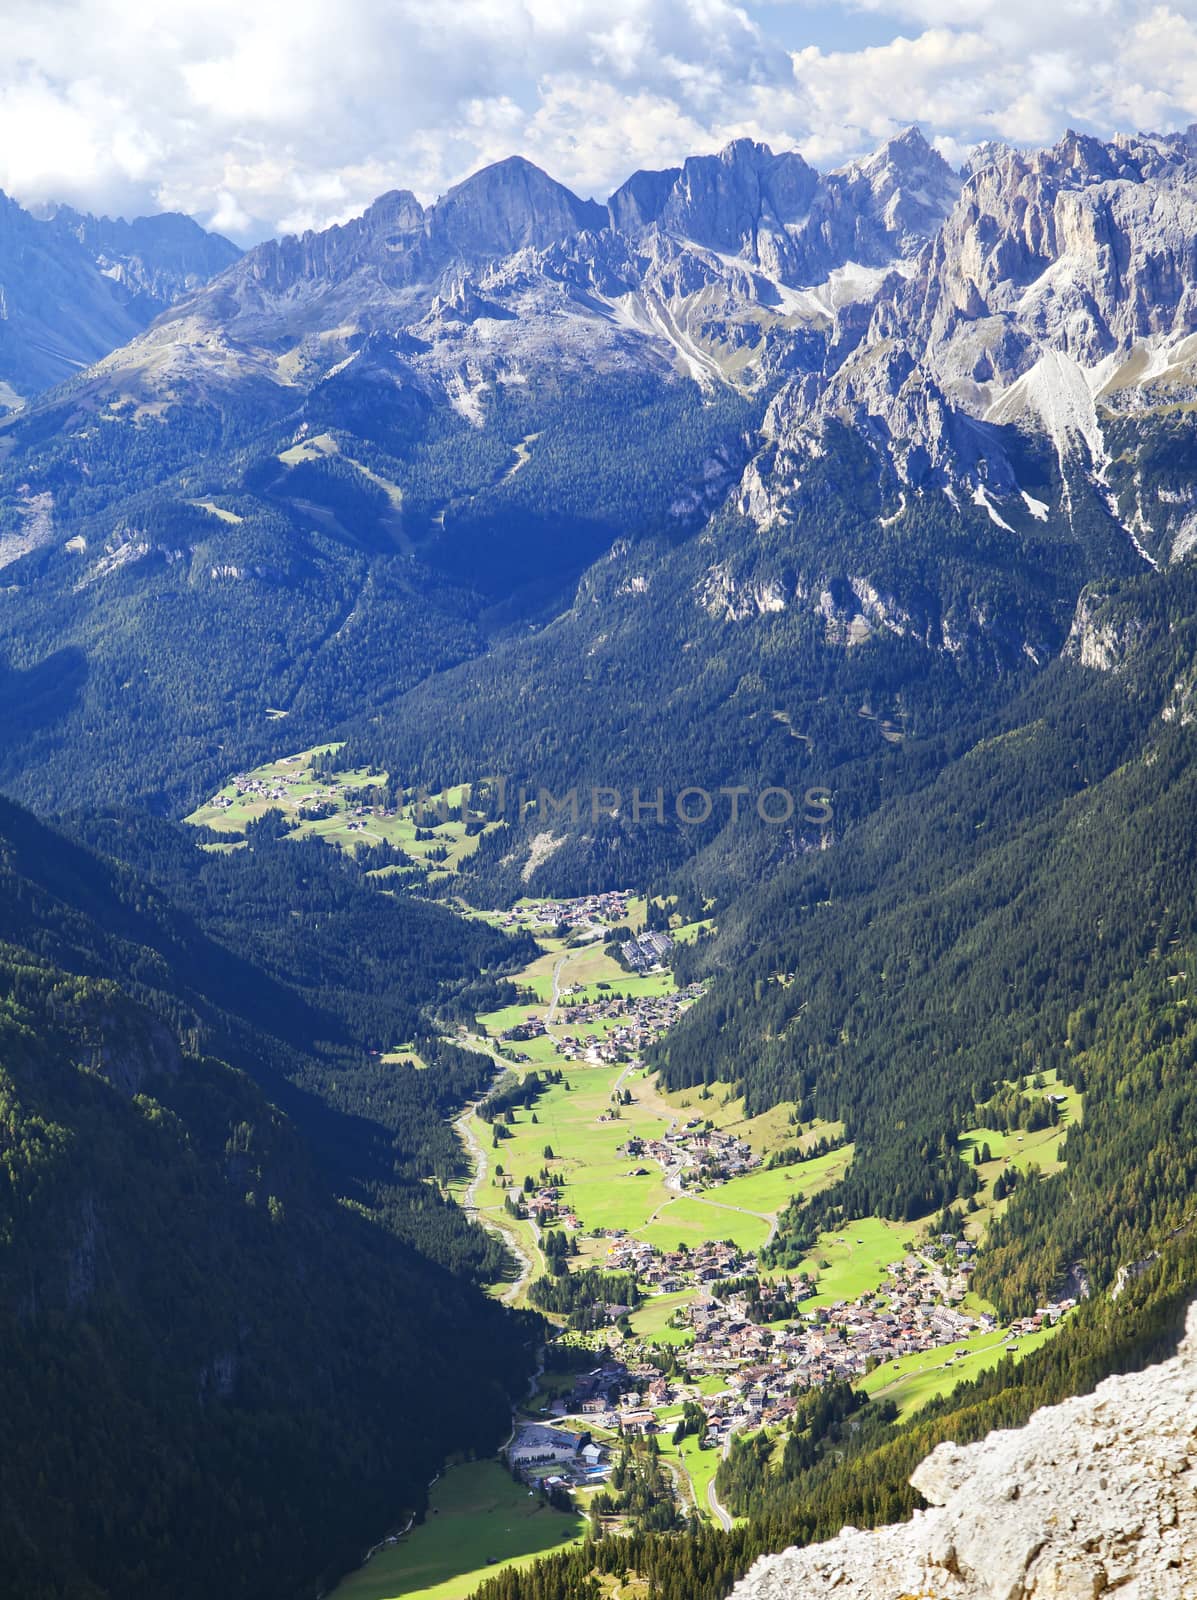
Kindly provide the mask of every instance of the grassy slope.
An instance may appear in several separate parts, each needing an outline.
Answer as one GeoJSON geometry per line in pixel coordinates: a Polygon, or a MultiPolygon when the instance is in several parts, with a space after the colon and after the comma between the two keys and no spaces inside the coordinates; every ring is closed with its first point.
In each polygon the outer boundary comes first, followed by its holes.
{"type": "Polygon", "coordinates": [[[871,1396],[893,1399],[898,1407],[900,1420],[904,1421],[930,1400],[949,1393],[959,1384],[995,1366],[1013,1349],[1013,1359],[1017,1362],[1042,1345],[1058,1331],[1058,1325],[1018,1339],[1016,1348],[1009,1345],[1003,1332],[976,1334],[953,1345],[936,1350],[914,1353],[879,1367],[862,1381],[860,1387],[871,1396]],[[955,1355],[958,1350],[968,1351],[964,1356],[955,1355]]]}
{"type": "Polygon", "coordinates": [[[832,1305],[839,1300],[852,1300],[877,1287],[884,1277],[886,1266],[906,1254],[906,1245],[925,1233],[927,1220],[897,1224],[876,1217],[858,1219],[833,1233],[821,1234],[817,1243],[804,1262],[804,1267],[816,1281],[817,1295],[803,1304],[803,1310],[832,1305]]]}
{"type": "MultiPolygon", "coordinates": [[[[386,842],[396,846],[421,863],[441,844],[449,851],[446,860],[427,863],[430,876],[437,877],[456,871],[461,862],[476,850],[480,835],[468,836],[463,823],[448,821],[433,827],[431,839],[418,839],[411,806],[392,817],[355,817],[345,793],[385,780],[366,768],[343,771],[328,779],[317,777],[310,767],[315,756],[340,749],[339,743],[317,746],[253,769],[251,776],[261,780],[269,788],[285,786],[282,799],[239,793],[232,781],[186,818],[187,822],[233,836],[243,834],[249,824],[274,809],[281,810],[294,827],[295,837],[315,836],[342,848],[353,850],[386,842]],[[314,820],[299,819],[299,808],[330,800],[338,806],[334,815],[314,820]]],[[[461,803],[462,790],[451,789],[443,797],[449,807],[461,803]]],[[[431,797],[427,821],[435,822],[435,807],[441,797],[431,797]]]]}
{"type": "Polygon", "coordinates": [[[1032,1132],[1006,1132],[982,1126],[964,1133],[960,1141],[961,1156],[972,1161],[974,1149],[982,1149],[988,1144],[991,1159],[976,1168],[983,1185],[977,1196],[979,1210],[966,1218],[966,1235],[975,1240],[983,1239],[991,1219],[1005,1212],[1007,1200],[993,1200],[993,1186],[1000,1173],[1010,1168],[1023,1172],[1036,1165],[1046,1177],[1061,1169],[1060,1146],[1069,1128],[1083,1119],[1083,1096],[1070,1086],[1060,1083],[1056,1069],[1043,1073],[1043,1087],[1038,1090],[1028,1087],[1025,1092],[1028,1098],[1035,1099],[1050,1094],[1062,1095],[1059,1125],[1032,1132]]]}
{"type": "Polygon", "coordinates": [[[365,1567],[345,1578],[333,1593],[333,1600],[464,1600],[496,1566],[524,1565],[539,1555],[580,1539],[585,1527],[582,1517],[556,1512],[519,1485],[496,1462],[473,1462],[451,1467],[432,1489],[427,1519],[396,1545],[380,1551],[365,1567]]]}

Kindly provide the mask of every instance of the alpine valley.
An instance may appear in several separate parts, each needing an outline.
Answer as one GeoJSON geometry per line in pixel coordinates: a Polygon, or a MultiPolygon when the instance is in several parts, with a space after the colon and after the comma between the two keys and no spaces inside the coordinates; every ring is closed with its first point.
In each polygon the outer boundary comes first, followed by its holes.
{"type": "Polygon", "coordinates": [[[747,140],[630,178],[600,205],[517,157],[483,169],[428,206],[399,189],[344,224],[239,250],[180,215],[121,222],[0,201],[0,1169],[0,1347],[8,1426],[0,1463],[0,1591],[27,1600],[467,1600],[721,1600],[760,1556],[904,1518],[922,1504],[909,1476],[936,1444],[966,1444],[1175,1352],[1197,1281],[1197,850],[1197,131],[981,149],[954,171],[914,126],[835,172],[747,140]]]}

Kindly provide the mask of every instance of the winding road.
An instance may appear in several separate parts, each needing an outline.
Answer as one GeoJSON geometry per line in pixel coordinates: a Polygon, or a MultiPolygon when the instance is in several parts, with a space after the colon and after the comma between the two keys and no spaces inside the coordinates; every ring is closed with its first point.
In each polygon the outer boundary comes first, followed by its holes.
{"type": "Polygon", "coordinates": [[[560,998],[560,976],[568,958],[564,954],[554,966],[552,976],[552,993],[549,1007],[544,1020],[546,1029],[554,1022],[555,1014],[560,998]]]}
{"type": "Polygon", "coordinates": [[[525,1291],[537,1269],[537,1263],[513,1229],[508,1229],[495,1217],[479,1206],[477,1200],[478,1192],[487,1175],[488,1161],[486,1151],[471,1125],[471,1120],[480,1101],[474,1101],[465,1107],[453,1125],[465,1144],[473,1169],[471,1179],[461,1198],[461,1207],[503,1243],[515,1255],[520,1266],[519,1276],[501,1293],[500,1300],[506,1305],[513,1306],[525,1291]]]}
{"type": "MultiPolygon", "coordinates": [[[[766,1222],[771,1226],[766,1243],[771,1243],[778,1225],[778,1214],[762,1213],[710,1199],[704,1195],[688,1190],[681,1185],[679,1169],[666,1170],[664,1185],[678,1198],[685,1198],[713,1208],[732,1212],[766,1222]]],[[[657,1222],[661,1214],[672,1202],[667,1202],[648,1219],[649,1223],[657,1222]]]]}
{"type": "Polygon", "coordinates": [[[717,1498],[714,1478],[709,1481],[707,1496],[709,1508],[724,1532],[730,1532],[734,1521],[717,1498]]]}
{"type": "MultiPolygon", "coordinates": [[[[731,1531],[733,1519],[719,1500],[716,1493],[715,1480],[713,1476],[708,1485],[707,1499],[709,1507],[724,1532],[731,1531]]],[[[726,1460],[730,1452],[732,1435],[729,1431],[722,1447],[722,1459],[726,1460]]]]}

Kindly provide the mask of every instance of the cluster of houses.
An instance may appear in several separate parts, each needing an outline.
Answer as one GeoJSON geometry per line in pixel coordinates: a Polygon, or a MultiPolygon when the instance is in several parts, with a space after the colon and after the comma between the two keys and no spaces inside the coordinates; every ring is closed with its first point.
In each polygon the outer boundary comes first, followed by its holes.
{"type": "Polygon", "coordinates": [[[568,1030],[561,1035],[559,1052],[566,1060],[608,1064],[637,1060],[644,1049],[677,1021],[681,1014],[701,996],[704,986],[697,982],[670,994],[622,999],[615,994],[602,994],[596,998],[571,1000],[567,994],[561,1010],[562,1027],[568,1030]],[[615,1023],[601,1034],[593,1031],[595,1024],[615,1023]]]}
{"type": "Polygon", "coordinates": [[[701,1188],[716,1185],[743,1174],[760,1165],[762,1159],[744,1141],[725,1131],[707,1127],[702,1118],[692,1118],[680,1128],[671,1129],[660,1138],[646,1141],[635,1137],[622,1147],[624,1152],[635,1159],[645,1156],[655,1160],[664,1170],[667,1180],[674,1179],[682,1186],[701,1188]]]}
{"type": "MultiPolygon", "coordinates": [[[[677,1324],[693,1330],[693,1345],[678,1351],[682,1372],[668,1380],[650,1359],[626,1368],[613,1358],[580,1381],[555,1408],[564,1414],[577,1413],[600,1427],[625,1434],[663,1431],[672,1424],[655,1413],[681,1399],[696,1399],[706,1418],[708,1443],[719,1445],[733,1432],[750,1431],[785,1421],[794,1412],[797,1392],[836,1378],[856,1381],[880,1364],[919,1352],[945,1350],[947,1367],[967,1353],[959,1346],[974,1333],[996,1331],[996,1320],[988,1314],[969,1315],[959,1307],[972,1265],[973,1246],[962,1240],[941,1241],[940,1260],[914,1252],[890,1264],[881,1287],[857,1299],[786,1315],[816,1292],[805,1276],[758,1279],[756,1257],[726,1243],[709,1243],[690,1251],[662,1252],[641,1240],[613,1233],[607,1263],[613,1269],[633,1272],[645,1287],[663,1294],[696,1286],[698,1295],[675,1313],[677,1324]],[[724,1386],[714,1393],[699,1391],[698,1380],[715,1378],[724,1386]]],[[[1065,1299],[1042,1308],[1006,1329],[1005,1344],[1016,1349],[1018,1339],[1065,1315],[1077,1302],[1065,1299]]]]}
{"type": "MultiPolygon", "coordinates": [[[[812,1311],[782,1327],[769,1327],[751,1319],[744,1294],[698,1300],[687,1312],[695,1340],[686,1356],[692,1375],[726,1375],[730,1387],[743,1389],[742,1374],[752,1369],[754,1398],[763,1406],[783,1398],[796,1386],[804,1388],[836,1378],[856,1379],[885,1361],[955,1343],[995,1325],[992,1318],[969,1316],[941,1302],[932,1283],[932,1272],[920,1257],[911,1256],[890,1266],[888,1280],[876,1294],[812,1311]]],[[[794,1299],[807,1298],[811,1291],[799,1283],[790,1287],[794,1299]]]]}
{"type": "MultiPolygon", "coordinates": [[[[213,805],[222,810],[230,809],[237,800],[264,800],[270,802],[287,802],[294,798],[292,791],[301,784],[306,785],[310,782],[308,773],[304,771],[293,776],[277,777],[269,781],[255,774],[236,774],[231,781],[236,797],[221,793],[214,798],[213,805]]],[[[305,797],[313,800],[339,798],[333,779],[327,789],[305,797]]]]}
{"type": "Polygon", "coordinates": [[[542,1036],[547,1032],[543,1019],[529,1012],[524,1020],[501,1032],[499,1038],[505,1042],[523,1042],[542,1036]]]}
{"type": "Polygon", "coordinates": [[[579,1230],[580,1224],[575,1212],[564,1202],[561,1190],[554,1185],[549,1185],[521,1198],[525,1213],[541,1226],[555,1225],[574,1231],[579,1230]]]}
{"type": "Polygon", "coordinates": [[[539,902],[533,906],[521,906],[504,913],[498,923],[507,930],[531,925],[549,929],[564,925],[571,933],[598,938],[605,930],[605,926],[625,922],[628,912],[628,894],[624,891],[608,891],[580,897],[539,902]]]}
{"type": "MultiPolygon", "coordinates": [[[[641,1052],[656,1039],[703,993],[703,984],[693,984],[682,990],[662,996],[621,998],[617,991],[603,993],[593,998],[571,998],[567,990],[560,1011],[562,1032],[557,1039],[557,1052],[564,1060],[599,1065],[624,1063],[641,1064],[641,1052]],[[607,1025],[602,1033],[594,1031],[596,1025],[607,1025]]],[[[514,1045],[547,1035],[548,1030],[543,1011],[530,1011],[499,1034],[500,1042],[514,1045]]],[[[527,1057],[516,1054],[513,1059],[526,1061],[527,1057]]]]}
{"type": "Polygon", "coordinates": [[[633,1272],[641,1285],[662,1293],[675,1292],[692,1285],[703,1285],[729,1279],[755,1269],[755,1257],[743,1253],[735,1246],[726,1242],[705,1242],[691,1249],[661,1252],[656,1247],[621,1230],[613,1230],[608,1235],[610,1241],[606,1266],[612,1270],[633,1272]]]}
{"type": "MultiPolygon", "coordinates": [[[[684,1356],[689,1376],[725,1376],[728,1392],[703,1401],[713,1439],[730,1430],[753,1429],[782,1419],[793,1411],[793,1392],[837,1378],[856,1380],[880,1364],[918,1352],[950,1350],[943,1365],[950,1366],[967,1352],[957,1347],[972,1334],[996,1330],[996,1320],[988,1314],[970,1315],[942,1299],[943,1275],[926,1258],[911,1254],[887,1267],[888,1277],[876,1293],[805,1313],[782,1326],[768,1326],[749,1317],[747,1296],[741,1292],[722,1298],[702,1297],[684,1312],[694,1330],[694,1343],[684,1356]]],[[[1006,1330],[1006,1345],[1069,1312],[1076,1301],[1064,1300],[1044,1307],[1006,1330]]],[[[800,1280],[784,1287],[793,1301],[809,1297],[812,1291],[800,1280]]]]}
{"type": "MultiPolygon", "coordinates": [[[[309,770],[301,767],[293,774],[276,775],[269,779],[253,773],[237,773],[230,782],[236,795],[221,793],[211,802],[217,809],[228,810],[239,800],[251,800],[292,805],[303,813],[308,807],[330,816],[341,809],[346,794],[336,777],[328,777],[322,785],[314,785],[309,770]],[[305,791],[300,796],[294,792],[301,789],[305,791]]],[[[396,816],[396,810],[379,805],[374,807],[358,804],[348,808],[348,831],[365,831],[371,818],[396,816]]]]}
{"type": "Polygon", "coordinates": [[[674,1404],[680,1396],[676,1384],[663,1375],[651,1360],[643,1360],[630,1366],[614,1358],[608,1358],[603,1364],[577,1379],[571,1392],[558,1400],[553,1408],[561,1415],[580,1416],[595,1427],[627,1437],[658,1432],[657,1410],[674,1404]]]}

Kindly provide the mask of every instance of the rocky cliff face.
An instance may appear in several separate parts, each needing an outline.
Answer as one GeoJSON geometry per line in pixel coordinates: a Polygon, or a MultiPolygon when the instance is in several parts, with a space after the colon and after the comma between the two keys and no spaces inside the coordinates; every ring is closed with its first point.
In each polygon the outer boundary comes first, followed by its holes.
{"type": "Polygon", "coordinates": [[[59,233],[76,238],[104,277],[126,291],[136,315],[149,318],[203,286],[236,261],[243,252],[223,236],[206,231],[192,217],[179,213],[163,213],[131,220],[83,214],[63,205],[53,212],[48,222],[59,233]]]}
{"type": "Polygon", "coordinates": [[[1118,671],[1127,666],[1148,635],[1145,622],[1132,605],[1123,606],[1108,597],[1098,588],[1088,587],[1080,595],[1073,621],[1064,649],[1065,654],[1091,670],[1106,672],[1118,671]]]}
{"type": "Polygon", "coordinates": [[[930,1506],[909,1523],[870,1532],[846,1530],[833,1542],[762,1559],[736,1589],[732,1600],[882,1600],[1092,1600],[1116,1592],[1121,1600],[1190,1600],[1197,1587],[1197,1306],[1189,1314],[1186,1337],[1176,1357],[1145,1372],[1108,1379],[1092,1394],[1041,1410],[1020,1430],[996,1433],[964,1450],[948,1442],[936,1448],[910,1480],[930,1506]]]}
{"type": "Polygon", "coordinates": [[[1133,507],[1120,506],[1118,453],[1109,444],[1111,426],[1128,417],[1149,426],[1192,401],[1197,385],[1197,140],[1190,134],[1120,138],[1106,144],[1071,132],[1052,149],[1025,153],[997,146],[978,155],[950,206],[945,186],[932,206],[912,207],[902,165],[914,161],[909,136],[859,169],[871,173],[874,199],[894,191],[884,211],[894,240],[927,239],[848,305],[832,306],[824,360],[775,406],[781,454],[797,462],[820,452],[829,421],[847,421],[873,443],[879,480],[985,497],[999,526],[1041,515],[1028,501],[1015,461],[1026,439],[1040,443],[1054,456],[1062,487],[1057,502],[1040,510],[1072,518],[1077,507],[1073,481],[1086,481],[1140,561],[1172,559],[1190,544],[1177,516],[1162,517],[1136,493],[1133,507]],[[942,226],[931,220],[943,205],[942,226]]]}

